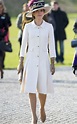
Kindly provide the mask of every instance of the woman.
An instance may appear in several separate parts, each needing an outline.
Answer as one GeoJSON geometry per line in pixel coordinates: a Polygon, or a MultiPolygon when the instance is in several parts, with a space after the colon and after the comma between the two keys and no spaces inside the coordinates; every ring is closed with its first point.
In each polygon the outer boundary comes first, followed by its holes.
{"type": "Polygon", "coordinates": [[[29,23],[31,20],[31,18],[27,18],[26,15],[27,11],[29,11],[29,7],[28,7],[27,3],[24,3],[23,5],[22,12],[18,15],[17,19],[16,24],[18,28],[19,29],[20,29],[19,33],[18,40],[20,44],[20,48],[21,46],[22,36],[22,32],[26,23],[29,23]]]}
{"type": "MultiPolygon", "coordinates": [[[[18,35],[18,41],[19,41],[20,47],[21,48],[21,42],[22,42],[22,33],[23,33],[23,30],[26,23],[28,23],[32,21],[32,18],[28,18],[26,17],[27,12],[29,11],[29,7],[28,7],[28,4],[26,3],[23,4],[23,9],[22,9],[22,12],[18,16],[17,18],[16,24],[19,30],[19,33],[18,33],[19,35],[18,35]]],[[[22,80],[22,73],[20,74],[19,79],[21,83],[21,80],[22,80]]],[[[19,50],[18,57],[20,52],[20,50],[19,50]]],[[[22,72],[24,72],[22,71],[22,72]]]]}
{"type": "Polygon", "coordinates": [[[34,20],[31,22],[25,25],[24,32],[23,30],[22,44],[20,54],[20,61],[18,67],[18,73],[22,70],[23,66],[23,63],[25,51],[28,44],[28,51],[26,54],[26,60],[24,64],[24,69],[23,78],[21,86],[21,92],[25,92],[29,93],[30,105],[31,105],[32,117],[32,124],[37,124],[37,120],[36,109],[36,90],[38,93],[38,95],[40,103],[40,113],[41,121],[44,122],[45,122],[46,118],[45,107],[44,109],[45,105],[47,96],[47,93],[49,93],[53,92],[52,76],[55,72],[54,59],[55,61],[56,54],[55,56],[55,51],[54,36],[53,29],[52,25],[48,23],[43,20],[43,16],[49,12],[51,8],[50,6],[45,7],[45,5],[44,1],[37,1],[39,2],[34,2],[32,7],[28,14],[27,13],[27,17],[33,17],[34,20]],[[48,47],[48,43],[49,44],[50,56],[50,61],[49,63],[48,47]],[[50,63],[51,62],[51,65],[50,67],[50,63]]]}
{"type": "MultiPolygon", "coordinates": [[[[6,14],[6,10],[3,2],[1,0],[0,2],[0,41],[2,41],[2,40],[6,42],[10,41],[9,40],[8,33],[8,27],[12,25],[11,24],[10,18],[8,14],[7,12],[6,14]]],[[[5,52],[1,50],[0,51],[0,66],[1,78],[3,78],[3,70],[4,66],[5,52]]]]}
{"type": "MultiPolygon", "coordinates": [[[[75,50],[74,57],[72,65],[74,75],[77,76],[77,44],[75,46],[75,50]]],[[[76,19],[73,29],[73,30],[75,34],[75,38],[77,35],[77,19],[76,19]]],[[[77,38],[74,40],[77,42],[77,39],[76,41],[77,38]]]]}

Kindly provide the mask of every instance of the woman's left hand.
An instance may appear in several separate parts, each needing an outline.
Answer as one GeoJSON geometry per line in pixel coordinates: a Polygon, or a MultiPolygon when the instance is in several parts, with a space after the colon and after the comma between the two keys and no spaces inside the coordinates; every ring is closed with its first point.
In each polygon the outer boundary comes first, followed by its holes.
{"type": "Polygon", "coordinates": [[[52,76],[55,72],[55,68],[54,64],[52,64],[50,65],[50,69],[52,76]]]}

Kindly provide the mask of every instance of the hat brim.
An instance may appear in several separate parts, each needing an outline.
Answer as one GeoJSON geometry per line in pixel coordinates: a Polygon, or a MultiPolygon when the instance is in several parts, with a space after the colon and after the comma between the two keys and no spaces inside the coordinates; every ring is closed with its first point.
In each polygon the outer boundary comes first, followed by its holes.
{"type": "Polygon", "coordinates": [[[26,17],[32,17],[32,13],[38,10],[42,9],[46,10],[45,11],[44,15],[48,13],[51,9],[51,6],[45,6],[47,7],[36,8],[38,9],[30,10],[26,15],[26,17]]]}

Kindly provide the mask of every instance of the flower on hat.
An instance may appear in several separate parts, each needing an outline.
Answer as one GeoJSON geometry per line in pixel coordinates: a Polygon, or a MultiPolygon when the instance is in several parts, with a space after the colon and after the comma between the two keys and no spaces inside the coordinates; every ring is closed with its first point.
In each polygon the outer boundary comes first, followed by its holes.
{"type": "Polygon", "coordinates": [[[37,0],[29,0],[28,5],[30,7],[34,4],[32,3],[39,1],[37,0]]]}

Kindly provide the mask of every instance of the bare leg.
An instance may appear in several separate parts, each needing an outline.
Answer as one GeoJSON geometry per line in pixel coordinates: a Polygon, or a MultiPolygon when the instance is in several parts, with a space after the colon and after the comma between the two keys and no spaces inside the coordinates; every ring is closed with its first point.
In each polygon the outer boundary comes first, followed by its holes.
{"type": "Polygon", "coordinates": [[[44,109],[46,101],[46,96],[48,95],[44,94],[39,94],[40,105],[41,107],[40,108],[40,112],[41,120],[43,123],[46,119],[45,108],[44,109]]]}
{"type": "Polygon", "coordinates": [[[36,111],[36,94],[32,93],[29,93],[30,103],[32,114],[32,124],[37,124],[37,120],[36,111]]]}

